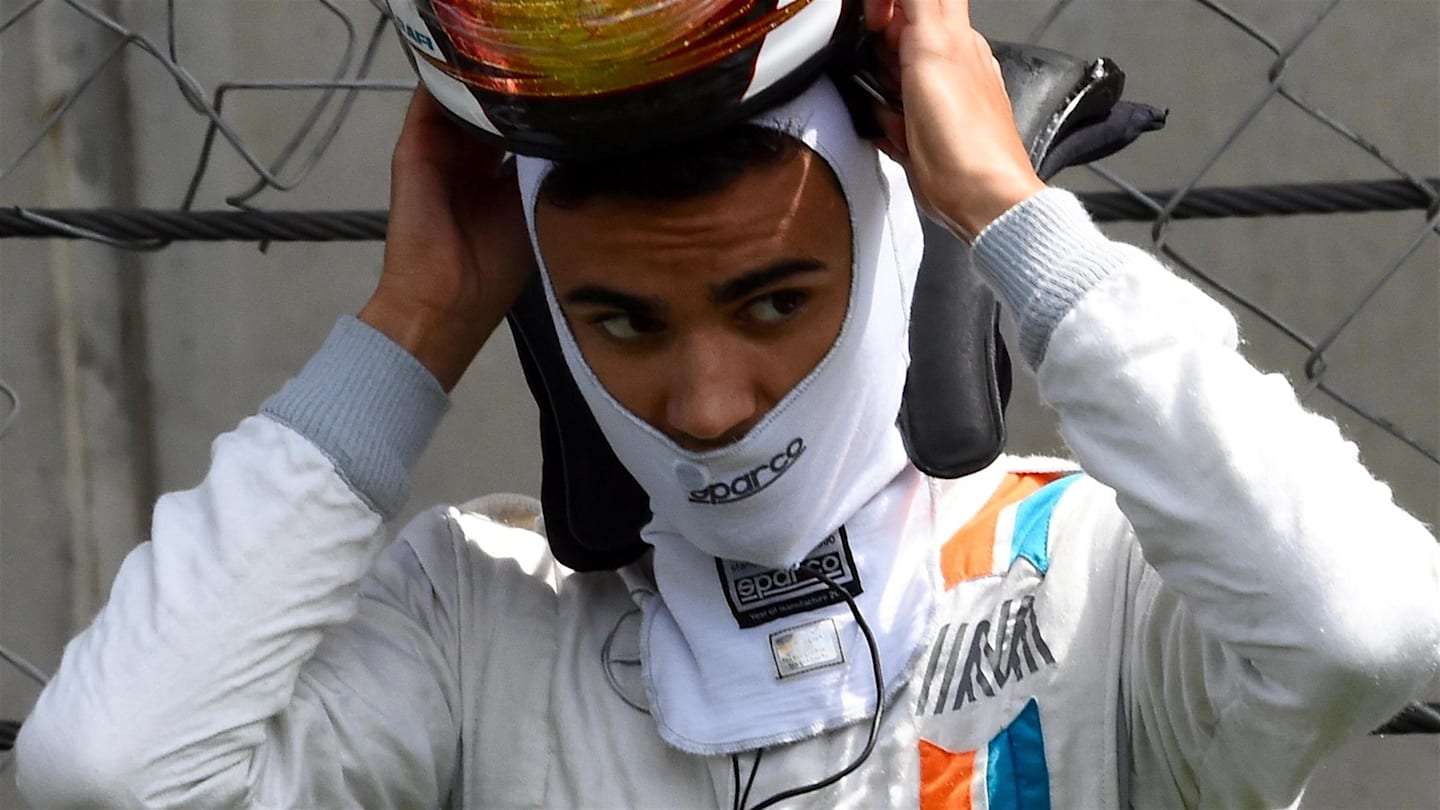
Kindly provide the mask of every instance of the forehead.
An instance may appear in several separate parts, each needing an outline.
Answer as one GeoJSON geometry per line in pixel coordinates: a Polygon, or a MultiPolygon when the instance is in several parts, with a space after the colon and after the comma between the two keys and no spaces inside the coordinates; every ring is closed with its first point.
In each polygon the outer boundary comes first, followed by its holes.
{"type": "Polygon", "coordinates": [[[662,274],[693,280],[760,267],[779,259],[806,256],[849,268],[851,236],[849,214],[838,181],[824,160],[804,147],[775,162],[749,167],[732,182],[713,192],[674,201],[598,195],[573,206],[557,207],[540,195],[535,209],[537,241],[553,282],[558,286],[601,281],[624,283],[629,277],[662,274]]]}

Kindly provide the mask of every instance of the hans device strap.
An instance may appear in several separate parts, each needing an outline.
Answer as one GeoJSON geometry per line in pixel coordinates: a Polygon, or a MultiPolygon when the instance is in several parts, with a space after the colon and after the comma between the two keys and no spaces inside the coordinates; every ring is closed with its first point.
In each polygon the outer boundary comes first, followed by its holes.
{"type": "MultiPolygon", "coordinates": [[[[1010,359],[997,330],[998,306],[987,289],[967,270],[963,245],[941,229],[927,224],[925,257],[919,274],[911,318],[911,358],[899,421],[908,453],[919,470],[937,477],[960,477],[985,467],[1002,451],[1005,442],[1004,409],[1010,390],[1010,359]]],[[[639,532],[650,519],[647,495],[614,456],[566,366],[538,277],[534,279],[507,316],[524,374],[539,409],[542,458],[542,502],[547,538],[557,560],[577,571],[617,569],[645,552],[639,532]]],[[[1125,75],[1107,58],[1086,62],[1056,51],[1027,45],[994,43],[1019,130],[1043,180],[1067,166],[1095,160],[1120,150],[1144,132],[1162,127],[1165,114],[1146,105],[1120,101],[1125,75]]],[[[836,82],[844,89],[859,132],[874,131],[867,112],[870,97],[849,82],[836,82]]]]}

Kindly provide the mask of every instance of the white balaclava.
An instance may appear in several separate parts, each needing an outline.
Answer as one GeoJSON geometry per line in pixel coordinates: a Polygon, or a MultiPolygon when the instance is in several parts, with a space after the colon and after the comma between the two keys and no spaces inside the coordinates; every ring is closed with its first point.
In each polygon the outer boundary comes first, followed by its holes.
{"type": "MultiPolygon", "coordinates": [[[[838,338],[822,361],[740,440],[721,449],[696,453],[679,446],[614,400],[586,364],[562,313],[540,256],[546,295],[570,371],[615,454],[648,494],[653,517],[641,535],[653,548],[653,584],[629,568],[621,570],[643,612],[640,645],[649,708],[663,738],[682,750],[704,754],[727,753],[792,741],[866,718],[905,684],[931,634],[938,583],[933,508],[924,479],[909,463],[896,422],[908,364],[908,310],[923,247],[918,217],[903,171],[855,134],[846,109],[833,85],[823,79],[795,99],[750,121],[792,135],[825,160],[839,181],[851,219],[853,267],[849,307],[838,338]],[[815,581],[801,581],[787,571],[801,564],[825,572],[850,592],[877,642],[884,686],[878,695],[864,636],[846,605],[815,581]]],[[[522,157],[518,163],[520,188],[537,256],[534,215],[537,197],[551,163],[522,157]]]]}
{"type": "MultiPolygon", "coordinates": [[[[653,546],[672,534],[716,557],[751,562],[775,569],[791,569],[906,467],[908,461],[896,423],[908,362],[907,333],[909,298],[919,266],[922,245],[917,214],[904,175],[854,132],[839,94],[824,80],[793,101],[751,121],[795,136],[827,162],[837,177],[850,211],[854,263],[849,309],[838,338],[826,357],[738,442],[716,450],[695,453],[680,446],[613,400],[585,362],[558,306],[541,257],[546,293],[569,369],[617,457],[648,494],[655,519],[644,535],[653,546]]],[[[536,197],[551,163],[522,157],[518,163],[520,184],[533,238],[536,197]]]]}

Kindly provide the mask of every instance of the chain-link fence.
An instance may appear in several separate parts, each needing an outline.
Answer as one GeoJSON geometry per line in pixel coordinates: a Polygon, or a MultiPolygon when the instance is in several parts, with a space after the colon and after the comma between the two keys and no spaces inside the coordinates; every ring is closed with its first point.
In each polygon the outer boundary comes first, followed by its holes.
{"type": "MultiPolygon", "coordinates": [[[[1171,127],[1101,165],[1064,174],[1057,181],[1080,191],[1090,209],[1130,240],[1146,244],[1240,311],[1247,338],[1261,364],[1287,372],[1309,405],[1339,418],[1403,503],[1433,524],[1440,520],[1440,357],[1440,87],[1440,8],[1430,0],[1155,0],[976,3],[977,23],[993,37],[1032,41],[1085,56],[1111,55],[1131,76],[1129,96],[1172,109],[1171,127]]],[[[174,268],[117,256],[132,251],[193,256],[195,240],[289,241],[376,240],[384,234],[383,151],[355,134],[377,127],[391,134],[412,81],[379,0],[6,0],[0,3],[0,97],[28,98],[29,104],[0,102],[0,237],[56,237],[112,250],[104,296],[139,312],[117,326],[115,369],[146,363],[149,382],[114,406],[117,413],[145,410],[125,440],[147,459],[128,498],[141,503],[170,483],[163,437],[165,373],[154,358],[155,338],[134,335],[172,316],[137,274],[176,280],[174,268]]],[[[1,437],[33,384],[50,385],[44,364],[60,365],[57,402],[83,401],[84,375],[62,367],[84,367],[85,329],[56,314],[58,346],[29,378],[10,376],[18,349],[0,357],[9,407],[1,437]]],[[[16,259],[41,255],[13,250],[0,278],[0,292],[24,305],[16,259]]],[[[61,312],[84,313],[73,297],[69,267],[50,276],[61,312]]],[[[16,542],[11,510],[0,509],[0,548],[9,560],[16,542]]],[[[9,629],[31,602],[22,594],[0,600],[9,629]]],[[[72,600],[71,616],[57,625],[73,632],[90,603],[72,600]]],[[[1044,418],[1023,396],[1014,407],[1017,420],[1044,418]]],[[[81,494],[68,503],[92,516],[102,500],[81,494]]],[[[38,680],[42,671],[2,646],[0,653],[38,680]]],[[[93,415],[80,414],[56,424],[83,433],[93,415]]],[[[22,713],[14,689],[1,693],[7,717],[22,713]]],[[[1042,429],[1021,443],[1048,448],[1056,441],[1042,429]]],[[[85,456],[72,439],[57,466],[85,456]]],[[[49,639],[43,657],[53,660],[64,637],[49,639]]],[[[87,575],[103,587],[107,563],[87,575]]],[[[21,424],[4,444],[33,429],[21,424]]],[[[71,556],[90,553],[72,539],[71,556]]]]}
{"type": "MultiPolygon", "coordinates": [[[[1289,79],[1287,68],[1342,2],[1330,0],[1314,10],[1304,9],[1298,29],[1275,37],[1239,11],[1212,0],[1192,0],[1268,52],[1270,60],[1258,63],[1253,98],[1234,122],[1227,121],[1211,149],[1186,161],[1172,188],[1159,192],[1141,190],[1118,173],[1099,165],[1092,169],[1119,192],[1087,194],[1087,202],[1099,219],[1147,221],[1153,246],[1171,261],[1290,338],[1305,351],[1303,393],[1327,395],[1439,465],[1440,457],[1425,428],[1398,423],[1362,392],[1334,382],[1328,351],[1398,273],[1423,271],[1409,262],[1437,232],[1440,182],[1390,156],[1385,146],[1308,100],[1289,79]],[[1319,330],[1303,330],[1277,305],[1245,294],[1177,249],[1170,238],[1176,222],[1183,219],[1398,210],[1425,211],[1409,235],[1379,261],[1365,289],[1319,330]],[[1287,103],[1372,158],[1379,180],[1274,184],[1226,188],[1204,188],[1205,177],[1269,107],[1287,103]]],[[[228,78],[209,88],[197,78],[180,49],[186,23],[203,23],[203,15],[172,0],[165,0],[163,31],[148,33],[117,17],[114,3],[51,0],[74,10],[73,26],[93,26],[112,40],[11,155],[0,155],[0,184],[37,149],[100,78],[124,57],[142,54],[164,70],[205,134],[185,188],[169,212],[44,211],[19,200],[0,222],[0,236],[69,236],[134,250],[158,250],[176,239],[306,240],[375,239],[384,234],[381,212],[279,212],[271,216],[244,217],[192,211],[216,148],[229,148],[253,173],[252,182],[222,194],[226,205],[242,211],[261,211],[256,199],[263,191],[288,192],[302,184],[350,117],[358,93],[409,91],[412,81],[375,78],[376,52],[393,44],[383,3],[375,0],[367,13],[347,10],[333,0],[314,0],[314,5],[333,15],[330,36],[344,44],[329,76],[253,80],[228,78]],[[321,92],[275,156],[264,156],[226,117],[226,100],[240,93],[307,93],[321,92]]],[[[1060,0],[1046,9],[1026,39],[1038,42],[1068,14],[1084,14],[1083,2],[1060,0]]],[[[0,20],[0,37],[17,28],[48,0],[29,0],[0,20]]]]}

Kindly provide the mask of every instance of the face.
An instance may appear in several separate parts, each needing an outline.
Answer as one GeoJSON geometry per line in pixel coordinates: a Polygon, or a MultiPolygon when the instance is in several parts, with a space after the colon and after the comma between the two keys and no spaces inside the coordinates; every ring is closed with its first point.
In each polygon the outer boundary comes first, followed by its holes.
{"type": "Polygon", "coordinates": [[[597,197],[569,209],[537,204],[536,235],[557,297],[583,356],[606,389],[620,404],[683,447],[696,451],[715,449],[740,439],[823,359],[840,332],[848,306],[852,257],[849,213],[837,182],[825,162],[805,148],[778,163],[753,168],[719,192],[680,202],[659,202],[597,197]]]}

